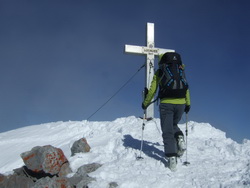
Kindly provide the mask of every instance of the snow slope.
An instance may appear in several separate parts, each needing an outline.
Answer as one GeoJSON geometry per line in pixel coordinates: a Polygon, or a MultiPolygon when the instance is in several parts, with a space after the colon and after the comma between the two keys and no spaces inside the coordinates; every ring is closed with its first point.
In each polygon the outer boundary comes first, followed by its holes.
{"type": "MultiPolygon", "coordinates": [[[[77,168],[85,164],[96,162],[104,165],[96,171],[89,175],[96,178],[97,181],[90,184],[89,188],[106,188],[109,182],[117,182],[120,188],[161,188],[172,187],[176,188],[201,187],[250,187],[250,140],[244,140],[242,144],[239,144],[225,136],[225,133],[217,129],[206,123],[189,122],[188,147],[188,160],[191,164],[187,166],[182,165],[182,162],[186,161],[186,155],[179,159],[177,172],[171,172],[165,165],[159,118],[153,121],[147,122],[144,132],[143,160],[136,160],[136,156],[140,155],[141,132],[142,120],[135,117],[118,118],[111,122],[91,122],[87,121],[75,122],[71,121],[67,122],[59,122],[30,126],[3,133],[0,133],[0,173],[9,174],[14,169],[22,166],[23,164],[20,154],[25,151],[29,150],[35,146],[51,145],[61,148],[70,162],[73,172],[76,172],[77,168]],[[75,140],[82,138],[86,137],[91,148],[91,152],[85,154],[81,153],[71,157],[70,148],[75,140]]],[[[185,124],[180,124],[180,128],[185,132],[185,124]]]]}

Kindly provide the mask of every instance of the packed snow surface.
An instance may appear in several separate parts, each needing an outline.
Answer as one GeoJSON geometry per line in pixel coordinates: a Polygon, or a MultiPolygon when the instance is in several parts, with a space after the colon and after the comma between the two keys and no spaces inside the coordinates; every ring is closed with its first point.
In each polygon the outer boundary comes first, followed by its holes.
{"type": "MultiPolygon", "coordinates": [[[[144,140],[142,156],[144,160],[136,160],[136,157],[140,155],[140,150],[142,134],[142,126],[143,120],[135,117],[118,118],[111,122],[72,121],[66,122],[57,122],[31,126],[26,127],[2,133],[0,133],[0,173],[5,174],[11,174],[13,169],[23,166],[24,164],[20,156],[21,153],[30,150],[36,146],[51,145],[62,149],[69,161],[74,173],[82,165],[96,162],[104,165],[97,170],[88,175],[97,179],[88,186],[91,188],[106,188],[110,182],[117,182],[120,188],[168,188],[218,187],[250,187],[250,140],[244,140],[241,145],[227,137],[225,133],[213,127],[207,123],[188,122],[188,142],[187,159],[186,154],[178,160],[177,172],[172,172],[165,166],[166,162],[164,157],[159,118],[146,123],[144,131],[144,140]],[[86,138],[91,148],[90,153],[80,153],[72,157],[70,149],[74,142],[82,137],[86,138]],[[191,164],[187,166],[182,164],[187,160],[191,164]]],[[[186,124],[184,123],[179,125],[185,135],[186,124]]]]}

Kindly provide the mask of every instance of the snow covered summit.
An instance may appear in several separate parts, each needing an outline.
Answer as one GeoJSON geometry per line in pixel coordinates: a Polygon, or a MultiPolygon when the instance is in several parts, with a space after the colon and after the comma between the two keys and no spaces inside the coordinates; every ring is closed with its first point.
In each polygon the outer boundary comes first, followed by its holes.
{"type": "MultiPolygon", "coordinates": [[[[250,187],[250,140],[244,140],[242,144],[239,144],[225,136],[225,133],[217,129],[206,123],[188,122],[188,153],[187,160],[191,163],[188,167],[181,164],[186,160],[186,154],[178,160],[177,172],[171,172],[164,164],[162,139],[161,135],[159,119],[147,122],[144,131],[144,142],[142,156],[145,159],[137,161],[136,158],[139,154],[141,139],[141,132],[142,120],[135,117],[118,118],[111,122],[98,122],[80,121],[59,122],[30,126],[3,133],[0,133],[0,173],[7,174],[12,173],[13,169],[20,167],[24,165],[20,155],[22,152],[27,151],[36,146],[51,145],[62,149],[69,161],[74,172],[82,165],[95,162],[104,165],[96,171],[89,175],[96,178],[96,182],[91,183],[88,187],[93,188],[107,187],[109,182],[116,182],[122,188],[141,188],[186,187],[250,187]],[[84,136],[91,147],[91,151],[85,154],[81,153],[71,157],[70,148],[74,142],[84,136]]],[[[185,132],[185,124],[180,124],[180,128],[185,132]]]]}

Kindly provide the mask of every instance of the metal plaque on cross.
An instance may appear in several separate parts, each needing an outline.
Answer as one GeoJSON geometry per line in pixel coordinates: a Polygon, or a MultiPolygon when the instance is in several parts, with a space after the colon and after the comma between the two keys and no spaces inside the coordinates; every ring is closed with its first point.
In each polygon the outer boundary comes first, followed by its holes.
{"type": "MultiPolygon", "coordinates": [[[[147,23],[147,46],[141,46],[129,45],[125,45],[125,52],[128,53],[141,54],[146,55],[146,59],[145,82],[145,87],[147,87],[149,89],[151,83],[154,75],[154,62],[155,56],[158,56],[167,52],[172,52],[176,51],[171,49],[155,48],[154,37],[154,23],[147,23]]],[[[146,117],[149,118],[154,118],[154,105],[152,104],[147,108],[146,113],[146,117]]]]}

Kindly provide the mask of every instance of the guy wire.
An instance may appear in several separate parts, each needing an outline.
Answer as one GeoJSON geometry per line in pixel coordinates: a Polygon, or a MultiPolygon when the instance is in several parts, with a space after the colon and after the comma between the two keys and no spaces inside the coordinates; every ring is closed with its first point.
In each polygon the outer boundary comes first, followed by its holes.
{"type": "Polygon", "coordinates": [[[100,110],[111,100],[127,85],[137,74],[144,66],[145,68],[145,64],[143,64],[135,73],[135,74],[130,77],[115,93],[104,103],[93,113],[87,118],[87,121],[93,116],[100,110]]]}

